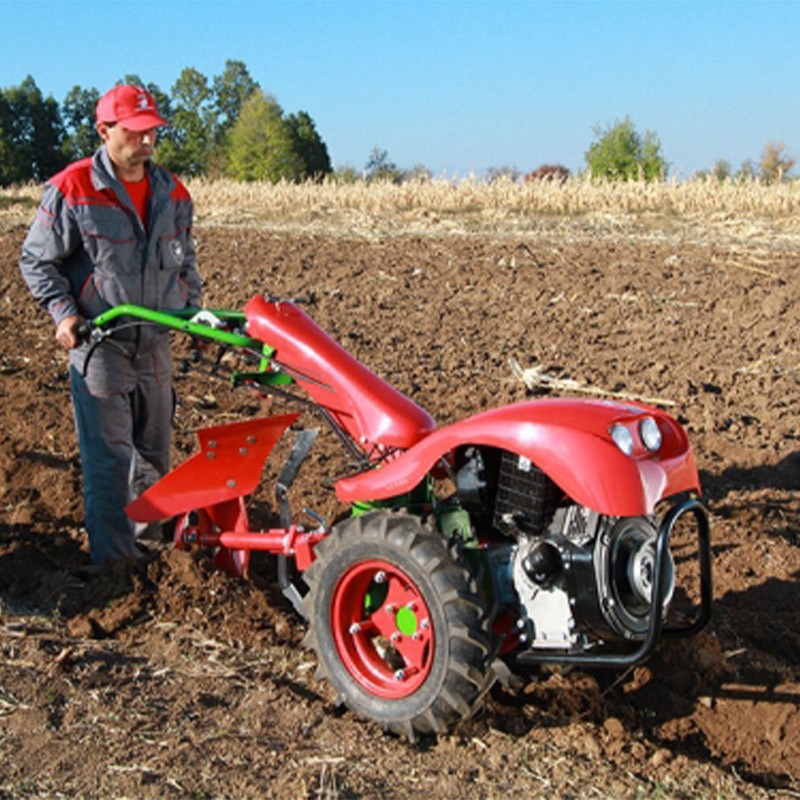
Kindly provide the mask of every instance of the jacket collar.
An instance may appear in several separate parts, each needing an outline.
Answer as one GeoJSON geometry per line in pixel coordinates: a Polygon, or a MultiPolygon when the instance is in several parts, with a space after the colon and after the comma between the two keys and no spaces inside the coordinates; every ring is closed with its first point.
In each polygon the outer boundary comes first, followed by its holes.
{"type": "MultiPolygon", "coordinates": [[[[95,188],[99,190],[110,189],[119,195],[122,185],[116,176],[111,159],[108,154],[106,146],[102,145],[95,153],[92,159],[92,181],[95,188]]],[[[154,197],[162,192],[169,194],[175,187],[175,182],[170,173],[166,170],[159,168],[150,160],[146,165],[152,191],[154,197]]]]}

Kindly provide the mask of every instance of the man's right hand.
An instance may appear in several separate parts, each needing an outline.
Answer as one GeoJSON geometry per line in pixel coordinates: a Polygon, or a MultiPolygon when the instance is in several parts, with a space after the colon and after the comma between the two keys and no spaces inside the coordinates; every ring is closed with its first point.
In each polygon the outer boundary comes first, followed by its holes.
{"type": "Polygon", "coordinates": [[[61,320],[58,324],[56,330],[55,337],[58,343],[63,347],[68,350],[72,349],[81,344],[81,337],[79,336],[78,329],[85,321],[83,317],[79,315],[71,315],[61,320]]]}

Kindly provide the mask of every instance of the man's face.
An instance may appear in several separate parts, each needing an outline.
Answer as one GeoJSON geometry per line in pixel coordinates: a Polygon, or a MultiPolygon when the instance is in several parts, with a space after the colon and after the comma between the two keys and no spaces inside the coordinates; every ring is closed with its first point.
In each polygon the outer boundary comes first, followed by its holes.
{"type": "Polygon", "coordinates": [[[157,135],[157,128],[153,128],[142,131],[133,131],[126,128],[120,123],[112,125],[105,123],[97,123],[97,130],[106,145],[109,156],[120,172],[120,176],[126,178],[138,175],[143,172],[143,165],[152,157],[157,135]]]}

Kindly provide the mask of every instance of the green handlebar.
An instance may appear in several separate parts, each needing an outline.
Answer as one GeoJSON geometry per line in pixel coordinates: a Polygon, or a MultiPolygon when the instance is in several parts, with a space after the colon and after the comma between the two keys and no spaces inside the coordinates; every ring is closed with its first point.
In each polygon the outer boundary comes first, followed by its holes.
{"type": "Polygon", "coordinates": [[[221,321],[243,325],[246,320],[244,313],[225,309],[205,309],[194,307],[173,310],[161,311],[132,304],[123,304],[112,308],[94,318],[91,322],[92,329],[101,331],[115,321],[126,318],[133,318],[215,342],[221,345],[237,347],[256,352],[261,358],[257,372],[241,372],[235,369],[231,375],[231,382],[234,386],[244,383],[256,383],[266,386],[274,386],[291,383],[293,379],[271,360],[275,349],[262,341],[205,324],[191,321],[202,311],[221,321]]]}
{"type": "Polygon", "coordinates": [[[202,309],[194,307],[165,311],[159,311],[131,304],[121,304],[99,315],[92,320],[93,327],[102,329],[111,323],[123,317],[131,317],[223,344],[263,351],[264,343],[256,339],[191,321],[197,313],[206,310],[222,321],[244,322],[245,316],[242,312],[220,309],[202,309]]]}

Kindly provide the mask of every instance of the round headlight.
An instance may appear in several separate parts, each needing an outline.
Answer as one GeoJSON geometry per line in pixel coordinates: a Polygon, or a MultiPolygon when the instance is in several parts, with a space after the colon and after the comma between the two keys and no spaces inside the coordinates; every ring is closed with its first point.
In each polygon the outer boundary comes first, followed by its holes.
{"type": "Polygon", "coordinates": [[[662,445],[662,437],[661,432],[655,419],[651,417],[646,417],[640,421],[639,432],[642,442],[647,450],[654,452],[659,450],[662,445]]]}
{"type": "Polygon", "coordinates": [[[610,434],[613,440],[620,450],[627,456],[632,456],[634,449],[634,443],[632,434],[625,425],[615,424],[610,428],[610,434]]]}

